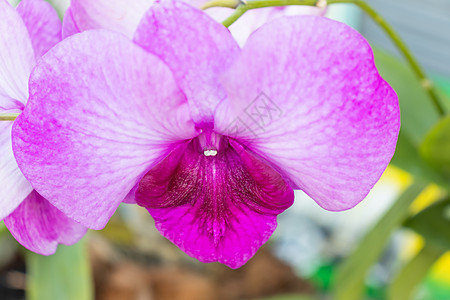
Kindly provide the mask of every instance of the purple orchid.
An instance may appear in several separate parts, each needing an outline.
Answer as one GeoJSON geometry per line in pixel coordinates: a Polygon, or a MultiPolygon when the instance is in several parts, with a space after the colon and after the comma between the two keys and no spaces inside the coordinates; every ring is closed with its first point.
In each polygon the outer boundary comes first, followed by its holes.
{"type": "MultiPolygon", "coordinates": [[[[79,240],[86,233],[86,228],[68,218],[35,191],[19,170],[13,155],[11,137],[12,122],[0,122],[0,154],[1,158],[0,171],[0,217],[16,240],[29,249],[35,252],[46,255],[53,254],[56,250],[58,243],[69,245],[79,240]]],[[[24,109],[28,96],[28,79],[36,60],[61,39],[61,22],[50,4],[42,0],[22,0],[16,10],[4,0],[0,0],[0,113],[19,113],[24,109]]]]}
{"type": "Polygon", "coordinates": [[[188,254],[204,262],[218,261],[233,268],[242,266],[271,235],[275,228],[277,216],[294,202],[293,189],[302,189],[326,210],[339,211],[353,207],[365,197],[387,166],[394,152],[400,124],[396,92],[378,75],[369,44],[358,32],[341,23],[315,16],[281,18],[264,25],[250,36],[242,51],[227,29],[202,12],[182,2],[165,1],[153,5],[143,18],[134,36],[134,43],[122,34],[104,30],[93,30],[74,35],[50,50],[37,65],[30,79],[30,97],[28,105],[16,121],[13,130],[13,146],[19,166],[38,191],[60,210],[86,227],[102,229],[127,194],[135,195],[138,204],[148,209],[161,233],[188,254]]]}

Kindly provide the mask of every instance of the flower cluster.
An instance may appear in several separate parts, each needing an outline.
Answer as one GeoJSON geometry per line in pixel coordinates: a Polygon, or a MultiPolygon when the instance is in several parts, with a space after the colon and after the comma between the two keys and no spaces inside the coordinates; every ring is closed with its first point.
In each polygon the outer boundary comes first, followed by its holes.
{"type": "Polygon", "coordinates": [[[165,0],[153,4],[149,1],[113,1],[109,6],[103,1],[73,0],[62,24],[44,0],[23,0],[15,10],[4,0],[0,0],[0,112],[21,112],[14,123],[1,122],[0,216],[17,240],[29,249],[42,254],[53,254],[58,243],[70,244],[76,242],[87,229],[102,229],[122,202],[135,203],[147,209],[161,234],[187,253],[203,262],[220,262],[234,268],[242,266],[275,231],[277,216],[294,203],[294,189],[303,190],[323,208],[334,211],[349,209],[361,201],[379,178],[393,155],[400,126],[398,100],[394,90],[378,75],[369,44],[359,33],[344,24],[317,16],[282,17],[267,23],[251,34],[242,49],[228,30],[203,12],[184,2],[165,0]]]}

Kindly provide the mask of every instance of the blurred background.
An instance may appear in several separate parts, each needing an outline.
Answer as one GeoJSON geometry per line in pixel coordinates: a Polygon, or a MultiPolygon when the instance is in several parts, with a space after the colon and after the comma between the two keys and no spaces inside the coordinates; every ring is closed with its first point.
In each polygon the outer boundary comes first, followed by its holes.
{"type": "MultiPolygon", "coordinates": [[[[10,235],[4,225],[0,222],[0,299],[55,299],[153,299],[157,300],[312,299],[393,299],[450,300],[450,231],[450,205],[446,199],[448,191],[445,180],[436,175],[435,169],[423,165],[421,159],[410,149],[417,149],[439,118],[421,85],[387,36],[371,19],[354,5],[329,5],[326,16],[345,22],[361,32],[374,47],[376,63],[382,75],[394,88],[400,97],[402,118],[401,144],[392,163],[367,198],[352,210],[336,213],[325,211],[302,192],[297,192],[295,204],[278,218],[279,225],[274,235],[245,266],[235,271],[219,264],[202,264],[186,255],[157,232],[152,219],[145,209],[123,203],[104,230],[91,232],[77,245],[70,247],[60,246],[55,256],[43,257],[27,252],[10,235]]],[[[444,106],[449,108],[450,88],[450,0],[419,1],[415,0],[371,0],[369,4],[394,27],[439,89],[444,106]]],[[[62,15],[68,4],[67,0],[51,1],[62,15]]]]}

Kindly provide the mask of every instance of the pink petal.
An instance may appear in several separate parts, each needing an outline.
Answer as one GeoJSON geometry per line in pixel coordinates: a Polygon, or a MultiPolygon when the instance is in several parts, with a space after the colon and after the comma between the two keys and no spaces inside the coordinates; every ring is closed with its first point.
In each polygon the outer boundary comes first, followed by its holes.
{"type": "Polygon", "coordinates": [[[374,64],[372,51],[366,40],[357,32],[344,24],[324,18],[305,16],[279,19],[263,26],[250,37],[240,57],[222,79],[230,99],[217,109],[215,131],[247,140],[250,147],[279,167],[296,185],[303,190],[325,209],[336,211],[348,209],[360,202],[380,177],[394,153],[400,124],[398,100],[394,90],[380,77],[374,64]]]}
{"type": "MultiPolygon", "coordinates": [[[[320,15],[325,11],[317,7],[300,5],[298,6],[276,7],[261,8],[248,11],[234,23],[229,28],[232,35],[239,45],[243,47],[251,33],[252,33],[261,26],[271,20],[281,17],[291,15],[320,15]]],[[[233,10],[226,8],[217,8],[206,9],[205,12],[219,22],[223,21],[233,13],[233,10]]],[[[201,2],[207,2],[206,0],[201,2]]]]}
{"type": "Polygon", "coordinates": [[[4,220],[5,224],[16,240],[26,248],[39,254],[46,255],[54,254],[59,243],[67,245],[71,245],[77,242],[83,237],[87,230],[86,228],[68,218],[37,193],[34,190],[17,209],[9,216],[4,220]]]}
{"type": "MultiPolygon", "coordinates": [[[[205,10],[203,11],[216,21],[220,23],[226,19],[232,14],[234,10],[230,8],[218,7],[213,7],[205,10]]],[[[201,8],[210,0],[184,0],[182,1],[190,5],[199,9],[203,9],[201,8]]],[[[246,15],[248,12],[243,15],[239,20],[246,17],[246,15]]]]}
{"type": "Polygon", "coordinates": [[[8,95],[2,94],[0,92],[0,113],[4,114],[13,113],[21,113],[25,105],[20,101],[9,97],[8,95]]]}
{"type": "Polygon", "coordinates": [[[71,29],[65,27],[75,25],[81,31],[92,29],[107,29],[119,32],[130,38],[132,37],[141,19],[145,12],[151,5],[154,0],[134,0],[130,1],[116,0],[72,0],[70,8],[71,12],[71,15],[66,14],[65,18],[73,17],[73,21],[64,22],[64,27],[65,37],[75,32],[71,29]]]}
{"type": "Polygon", "coordinates": [[[34,54],[30,38],[27,30],[19,14],[10,6],[6,0],[0,0],[0,91],[0,102],[6,102],[6,98],[15,99],[25,104],[28,97],[28,80],[31,70],[35,63],[34,54]]]}
{"type": "Polygon", "coordinates": [[[238,268],[251,258],[262,244],[266,242],[276,228],[276,216],[292,205],[294,197],[293,190],[287,185],[279,174],[254,154],[246,150],[236,142],[223,137],[222,149],[218,149],[217,156],[205,156],[197,138],[179,146],[144,176],[136,193],[136,200],[139,205],[146,207],[155,220],[157,229],[167,238],[188,254],[203,262],[213,262],[218,261],[232,268],[238,268]]]}
{"type": "Polygon", "coordinates": [[[61,22],[57,13],[49,3],[43,0],[22,0],[16,8],[29,32],[36,58],[40,58],[44,54],[52,47],[61,40],[61,22]]]}
{"type": "Polygon", "coordinates": [[[170,67],[180,87],[187,96],[194,121],[198,124],[212,122],[213,113],[217,103],[227,96],[218,81],[218,75],[229,67],[240,51],[239,47],[225,27],[214,21],[204,13],[182,2],[168,0],[155,3],[147,12],[139,26],[134,37],[134,41],[148,51],[157,55],[170,67]]]}
{"type": "Polygon", "coordinates": [[[66,11],[64,15],[62,29],[62,38],[65,38],[77,33],[81,32],[81,31],[78,27],[73,17],[73,16],[71,8],[70,6],[66,11]]]}
{"type": "Polygon", "coordinates": [[[130,191],[126,196],[122,202],[124,203],[131,204],[136,204],[135,195],[136,192],[138,188],[138,184],[136,184],[130,191]]]}
{"type": "MultiPolygon", "coordinates": [[[[298,5],[300,6],[273,7],[251,10],[246,13],[228,28],[240,46],[244,46],[249,36],[258,28],[269,21],[277,18],[289,15],[318,15],[324,11],[317,7],[298,5]]],[[[227,15],[231,15],[230,10],[227,15]]],[[[219,19],[219,21],[223,21],[225,19],[219,19]]],[[[209,10],[205,10],[208,14],[209,10]]]]}
{"type": "Polygon", "coordinates": [[[27,107],[15,122],[13,132],[14,151],[20,168],[39,193],[70,218],[90,228],[98,229],[103,228],[120,203],[154,161],[167,152],[167,144],[195,136],[196,132],[189,115],[185,98],[179,90],[168,68],[156,57],[142,50],[121,34],[107,31],[87,31],[64,40],[51,50],[39,61],[30,78],[30,98],[27,107]],[[108,55],[99,54],[99,49],[108,49],[108,55]]]}
{"type": "Polygon", "coordinates": [[[4,219],[7,216],[15,209],[19,206],[22,201],[27,197],[32,190],[31,184],[27,181],[20,171],[13,155],[11,143],[11,134],[12,122],[0,122],[0,185],[0,220],[4,219]]]}

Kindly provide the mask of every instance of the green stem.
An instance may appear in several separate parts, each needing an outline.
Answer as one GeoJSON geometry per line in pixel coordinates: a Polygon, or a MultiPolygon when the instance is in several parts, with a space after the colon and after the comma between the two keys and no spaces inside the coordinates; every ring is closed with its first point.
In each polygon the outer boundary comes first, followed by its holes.
{"type": "MultiPolygon", "coordinates": [[[[325,4],[350,3],[357,6],[374,20],[386,33],[404,57],[420,81],[422,87],[429,95],[436,109],[441,116],[445,116],[445,112],[440,102],[438,94],[432,82],[427,76],[406,45],[394,30],[376,11],[363,0],[328,0],[325,4]]],[[[216,0],[210,5],[206,4],[205,7],[212,7],[214,2],[217,6],[223,6],[232,8],[236,8],[233,14],[222,23],[224,26],[229,27],[247,11],[253,9],[268,7],[287,6],[294,5],[323,6],[325,0],[255,0],[246,2],[242,2],[237,6],[232,7],[232,2],[228,0],[223,1],[216,0]],[[218,5],[216,4],[220,2],[223,4],[218,5]]]]}
{"type": "Polygon", "coordinates": [[[55,254],[48,256],[44,256],[28,251],[26,252],[27,274],[26,299],[29,300],[54,299],[75,300],[89,300],[94,299],[93,281],[89,257],[87,241],[86,237],[75,245],[69,246],[59,245],[55,254]]]}
{"type": "Polygon", "coordinates": [[[235,10],[231,16],[230,16],[224,21],[222,23],[225,27],[229,27],[231,25],[240,18],[243,14],[249,10],[248,6],[244,4],[243,5],[239,5],[235,10]]]}
{"type": "Polygon", "coordinates": [[[240,5],[242,3],[238,0],[213,0],[204,4],[201,8],[203,10],[214,7],[222,7],[233,8],[233,9],[240,5]]]}
{"type": "Polygon", "coordinates": [[[0,121],[14,121],[19,114],[0,114],[0,121]]]}

